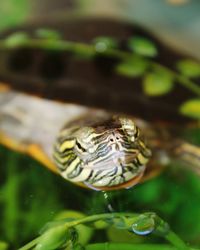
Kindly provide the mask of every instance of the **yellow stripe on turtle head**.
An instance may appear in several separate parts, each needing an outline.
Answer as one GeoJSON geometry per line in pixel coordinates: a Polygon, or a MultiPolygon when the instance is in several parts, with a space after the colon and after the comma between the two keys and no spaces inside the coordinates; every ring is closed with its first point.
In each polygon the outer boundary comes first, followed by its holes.
{"type": "Polygon", "coordinates": [[[61,152],[64,152],[65,150],[72,149],[73,148],[75,144],[75,140],[74,139],[72,140],[67,140],[63,142],[60,146],[60,148],[59,148],[61,152]]]}

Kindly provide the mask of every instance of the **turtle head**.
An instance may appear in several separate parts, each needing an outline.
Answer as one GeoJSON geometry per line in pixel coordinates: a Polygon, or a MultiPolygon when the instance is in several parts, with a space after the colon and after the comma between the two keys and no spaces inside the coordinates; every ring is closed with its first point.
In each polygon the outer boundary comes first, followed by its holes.
{"type": "Polygon", "coordinates": [[[128,188],[138,183],[144,172],[146,164],[151,156],[151,150],[147,147],[138,127],[132,119],[124,117],[112,117],[112,118],[91,124],[87,126],[80,127],[71,134],[71,138],[64,141],[58,146],[56,152],[60,154],[58,159],[63,160],[64,164],[63,168],[61,168],[61,174],[67,179],[74,182],[81,182],[91,188],[99,190],[110,190],[124,188],[128,188]],[[70,150],[67,150],[65,155],[63,150],[60,150],[64,144],[69,148],[70,140],[71,142],[70,150]],[[71,156],[67,158],[67,152],[71,156]]]}

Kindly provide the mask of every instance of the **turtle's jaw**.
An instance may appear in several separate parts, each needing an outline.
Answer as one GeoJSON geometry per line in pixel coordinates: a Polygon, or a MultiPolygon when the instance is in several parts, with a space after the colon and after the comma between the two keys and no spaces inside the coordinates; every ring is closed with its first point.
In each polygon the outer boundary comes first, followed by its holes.
{"type": "Polygon", "coordinates": [[[88,187],[97,190],[112,190],[122,188],[129,188],[138,183],[143,175],[147,161],[146,158],[140,163],[138,159],[142,160],[141,159],[141,154],[139,150],[135,150],[135,152],[131,153],[127,153],[124,151],[118,151],[114,150],[116,151],[110,153],[104,160],[100,160],[96,162],[90,162],[82,167],[85,169],[90,169],[91,173],[90,178],[84,182],[88,187]]]}
{"type": "Polygon", "coordinates": [[[97,184],[97,182],[95,185],[85,181],[84,184],[89,188],[98,191],[110,191],[122,189],[127,189],[131,188],[139,183],[140,183],[141,180],[144,174],[145,170],[145,166],[143,166],[141,170],[141,172],[136,175],[134,175],[127,181],[122,182],[115,185],[109,186],[110,185],[105,185],[105,182],[101,181],[97,184]]]}
{"type": "Polygon", "coordinates": [[[132,164],[139,154],[139,151],[132,153],[133,154],[128,153],[128,154],[123,151],[113,151],[115,152],[110,152],[108,156],[107,154],[106,157],[101,159],[102,158],[99,158],[94,161],[85,161],[85,168],[97,169],[100,170],[116,168],[124,166],[130,164],[132,164]]]}
{"type": "Polygon", "coordinates": [[[130,171],[123,171],[122,168],[118,167],[101,170],[101,178],[93,179],[88,180],[83,182],[85,185],[90,188],[98,191],[99,190],[103,191],[110,190],[115,190],[123,188],[130,188],[139,183],[144,173],[146,167],[144,166],[139,166],[141,167],[136,170],[130,171]]]}

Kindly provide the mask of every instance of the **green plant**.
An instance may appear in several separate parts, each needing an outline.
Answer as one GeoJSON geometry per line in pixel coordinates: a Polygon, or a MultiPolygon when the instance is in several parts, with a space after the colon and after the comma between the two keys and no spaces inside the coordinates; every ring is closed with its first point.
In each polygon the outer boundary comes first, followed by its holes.
{"type": "Polygon", "coordinates": [[[38,48],[46,50],[61,51],[70,51],[74,56],[78,56],[86,60],[93,58],[96,55],[102,55],[105,57],[111,57],[121,59],[115,69],[117,73],[126,77],[133,78],[138,76],[143,77],[143,89],[147,96],[159,96],[164,95],[173,90],[174,84],[180,84],[196,95],[196,98],[185,101],[179,108],[179,112],[184,115],[192,118],[199,119],[200,101],[200,86],[196,83],[194,79],[200,76],[200,62],[190,59],[184,59],[174,62],[175,71],[159,63],[154,60],[159,53],[159,52],[153,42],[143,37],[130,37],[127,43],[131,52],[127,52],[119,49],[117,40],[110,37],[97,37],[91,44],[87,44],[79,42],[75,42],[63,40],[61,34],[55,30],[41,29],[35,31],[36,38],[31,38],[26,32],[17,32],[0,41],[0,49],[14,49],[22,46],[32,48],[38,48]]]}
{"type": "MultiPolygon", "coordinates": [[[[134,214],[136,213],[110,213],[106,214],[99,214],[88,216],[81,218],[68,218],[61,220],[56,220],[46,225],[42,232],[41,236],[35,239],[23,247],[18,250],[26,250],[34,248],[36,250],[42,250],[65,249],[84,249],[84,247],[78,240],[79,235],[78,234],[77,227],[81,225],[89,225],[91,228],[98,229],[100,225],[98,224],[101,223],[105,227],[113,226],[121,230],[127,230],[133,233],[140,235],[147,235],[153,233],[165,238],[168,241],[175,247],[178,249],[190,249],[175,233],[170,230],[169,225],[160,218],[154,213],[134,214]]],[[[95,249],[99,246],[97,245],[91,249],[95,249]]],[[[126,249],[126,246],[123,246],[123,249],[126,249]]],[[[146,249],[154,249],[150,247],[146,249]]],[[[142,249],[140,246],[138,249],[142,249]]],[[[162,249],[162,246],[159,247],[162,249]]]]}

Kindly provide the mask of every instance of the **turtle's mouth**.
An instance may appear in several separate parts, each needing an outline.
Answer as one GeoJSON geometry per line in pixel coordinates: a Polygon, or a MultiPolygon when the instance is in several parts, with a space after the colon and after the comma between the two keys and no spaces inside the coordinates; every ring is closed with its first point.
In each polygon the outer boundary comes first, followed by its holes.
{"type": "Polygon", "coordinates": [[[103,157],[100,157],[94,161],[88,162],[83,166],[83,169],[90,171],[90,178],[84,181],[85,185],[96,190],[110,190],[117,189],[119,186],[124,185],[124,188],[128,188],[138,183],[142,176],[145,170],[145,166],[149,159],[149,157],[143,155],[144,153],[139,149],[135,149],[131,148],[128,153],[126,150],[117,150],[116,149],[111,151],[103,157]]]}
{"type": "Polygon", "coordinates": [[[139,153],[139,152],[137,149],[135,152],[131,153],[125,153],[124,151],[120,151],[112,152],[104,158],[100,158],[90,162],[91,161],[86,161],[85,164],[84,168],[99,169],[109,169],[119,167],[123,167],[123,165],[127,165],[133,162],[137,157],[139,153]]]}
{"type": "Polygon", "coordinates": [[[138,183],[141,178],[142,177],[145,170],[145,166],[144,165],[138,166],[140,167],[133,165],[128,167],[126,166],[120,165],[122,166],[113,166],[108,168],[94,169],[93,169],[91,177],[85,181],[84,180],[85,185],[95,190],[109,190],[118,189],[119,186],[124,185],[124,188],[129,188],[138,183]]]}

